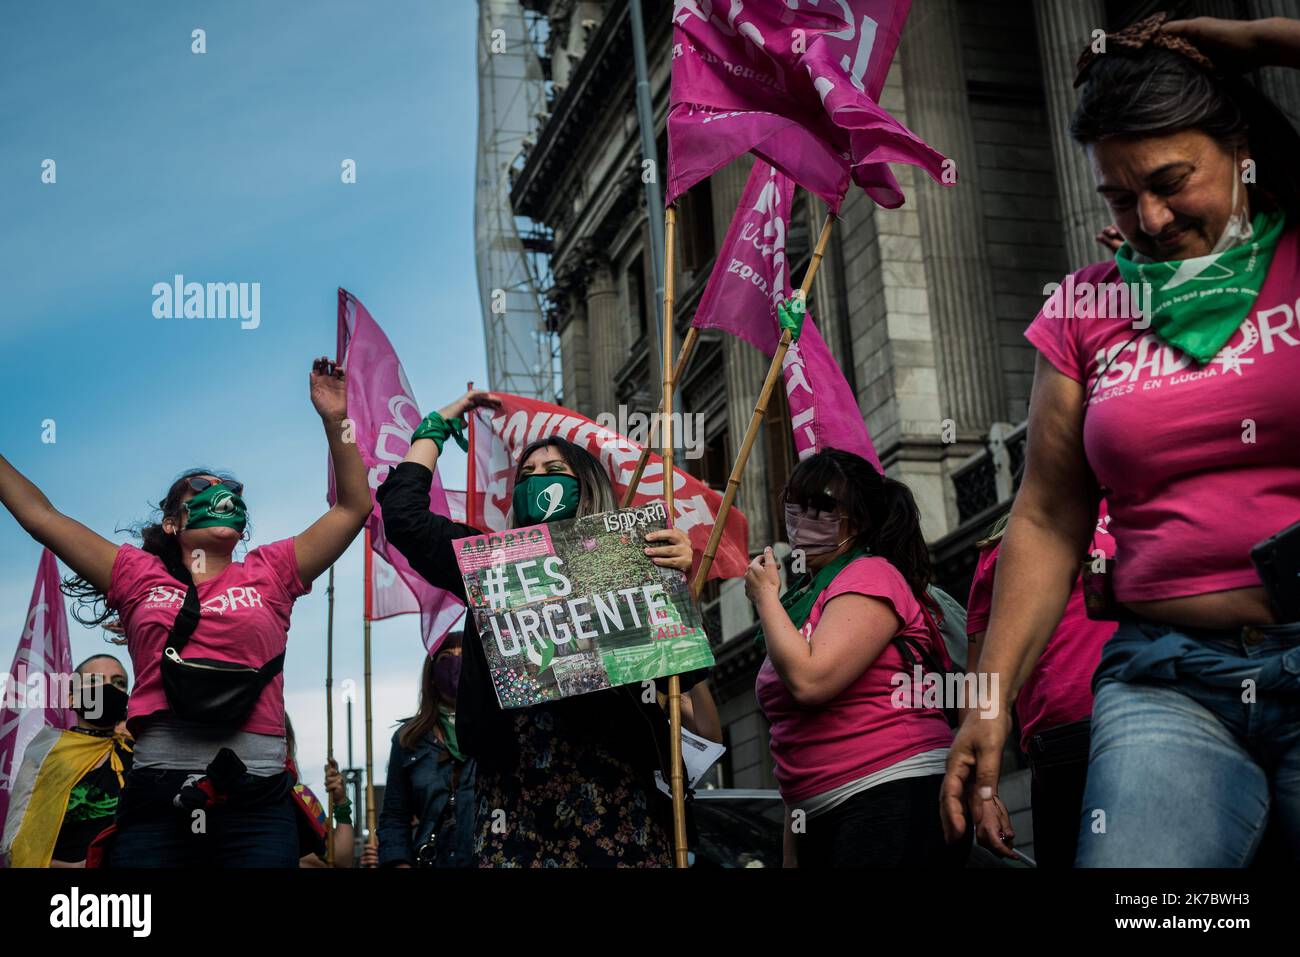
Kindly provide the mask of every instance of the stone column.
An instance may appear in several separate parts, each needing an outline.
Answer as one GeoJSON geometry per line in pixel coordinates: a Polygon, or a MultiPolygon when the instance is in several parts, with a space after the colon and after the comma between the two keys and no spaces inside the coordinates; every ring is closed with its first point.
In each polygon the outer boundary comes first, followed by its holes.
{"type": "Polygon", "coordinates": [[[619,345],[621,314],[618,288],[609,263],[602,257],[591,256],[588,261],[589,270],[586,283],[585,299],[590,358],[590,389],[592,408],[581,411],[594,418],[604,411],[617,416],[617,398],[615,392],[615,374],[626,355],[619,345]]]}
{"type": "Polygon", "coordinates": [[[999,362],[990,267],[987,254],[976,149],[968,106],[956,0],[930,0],[913,6],[900,46],[909,125],[916,133],[956,163],[956,186],[937,185],[927,175],[917,175],[907,203],[919,213],[942,416],[954,420],[958,438],[979,437],[1006,414],[999,362]]]}
{"type": "MultiPolygon", "coordinates": [[[[748,343],[724,332],[723,349],[732,462],[739,450],[764,378],[770,363],[769,358],[748,343]]],[[[771,543],[772,535],[767,506],[767,449],[761,432],[754,444],[745,469],[736,501],[748,520],[751,550],[771,543]]],[[[711,179],[714,234],[720,244],[726,234],[752,168],[753,157],[745,156],[723,167],[711,179]]]]}
{"type": "Polygon", "coordinates": [[[1071,270],[1105,258],[1105,252],[1095,241],[1096,232],[1112,222],[1112,214],[1096,192],[1094,180],[1083,149],[1073,141],[1068,132],[1069,123],[1077,104],[1078,92],[1073,86],[1079,54],[1091,40],[1093,29],[1107,29],[1104,0],[1034,0],[1034,12],[1045,95],[1068,264],[1071,270]]]}
{"type": "Polygon", "coordinates": [[[592,407],[590,361],[588,351],[588,325],[584,309],[570,308],[563,311],[559,326],[562,375],[563,403],[565,407],[584,413],[592,407]]]}

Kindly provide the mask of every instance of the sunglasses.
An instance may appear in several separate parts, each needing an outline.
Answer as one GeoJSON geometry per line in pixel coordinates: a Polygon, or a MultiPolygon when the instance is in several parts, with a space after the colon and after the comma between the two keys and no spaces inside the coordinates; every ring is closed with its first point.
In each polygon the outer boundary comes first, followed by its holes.
{"type": "Polygon", "coordinates": [[[196,476],[188,480],[189,487],[197,493],[201,492],[215,484],[224,486],[237,496],[241,496],[244,489],[243,484],[232,479],[225,479],[215,483],[204,477],[196,476]]]}

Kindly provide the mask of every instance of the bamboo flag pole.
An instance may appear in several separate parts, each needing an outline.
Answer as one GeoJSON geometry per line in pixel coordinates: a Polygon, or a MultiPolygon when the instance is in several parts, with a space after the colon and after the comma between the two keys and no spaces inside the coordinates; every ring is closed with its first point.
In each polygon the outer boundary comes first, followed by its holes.
{"type": "MultiPolygon", "coordinates": [[[[771,393],[792,340],[790,330],[783,330],[777,349],[772,359],[756,405],[729,477],[726,489],[698,571],[691,587],[692,595],[698,598],[715,557],[728,515],[738,491],[741,477],[766,412],[771,393]]],[[[824,255],[829,239],[834,218],[829,214],[823,224],[810,262],[801,285],[794,295],[806,299],[824,255]]]]}
{"type": "MultiPolygon", "coordinates": [[[[687,332],[674,364],[672,381],[675,387],[679,384],[698,340],[698,330],[693,325],[687,332]]],[[[642,450],[632,477],[625,492],[622,507],[626,508],[631,506],[651,452],[651,447],[648,442],[642,450]]],[[[662,399],[656,411],[663,414],[664,408],[662,399]]]]}
{"type": "MultiPolygon", "coordinates": [[[[332,697],[333,667],[334,580],[334,566],[330,565],[327,592],[327,667],[325,687],[326,691],[327,729],[327,762],[334,760],[333,741],[333,701],[332,697]]],[[[327,790],[328,819],[326,863],[332,866],[334,862],[334,809],[332,793],[327,790]]]]}
{"type": "MultiPolygon", "coordinates": [[[[672,427],[674,371],[667,358],[673,355],[673,309],[675,294],[675,207],[668,206],[665,217],[665,263],[661,361],[662,369],[662,390],[661,449],[664,496],[670,526],[674,517],[673,460],[673,431],[672,427]]],[[[681,684],[679,675],[669,676],[668,693],[670,732],[671,791],[672,795],[675,863],[678,868],[688,867],[688,854],[685,818],[685,783],[683,769],[681,730],[681,684]]]]}
{"type": "Polygon", "coordinates": [[[367,842],[368,846],[377,846],[376,818],[373,774],[372,703],[371,634],[373,555],[369,527],[365,531],[364,576],[365,580],[364,619],[364,670],[365,704],[366,809],[367,842]]]}
{"type": "MultiPolygon", "coordinates": [[[[476,527],[477,516],[475,506],[475,497],[477,482],[475,452],[475,411],[472,407],[465,414],[467,421],[467,440],[469,447],[467,463],[466,484],[465,524],[471,527],[476,527]]],[[[473,390],[474,384],[472,380],[467,382],[467,392],[473,390]]]]}

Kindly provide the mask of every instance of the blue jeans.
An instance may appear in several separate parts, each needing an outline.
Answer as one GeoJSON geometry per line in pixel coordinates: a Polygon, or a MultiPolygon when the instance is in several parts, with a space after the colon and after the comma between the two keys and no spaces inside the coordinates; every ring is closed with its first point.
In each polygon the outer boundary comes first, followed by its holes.
{"type": "Polygon", "coordinates": [[[205,809],[201,817],[203,826],[195,833],[196,813],[174,807],[170,801],[187,775],[183,772],[132,769],[119,802],[117,825],[110,853],[111,868],[298,868],[300,854],[297,812],[280,776],[273,779],[245,779],[251,786],[235,793],[227,803],[205,809]]]}
{"type": "Polygon", "coordinates": [[[1290,862],[1300,862],[1300,623],[1225,631],[1206,631],[1127,619],[1106,644],[1093,683],[1095,694],[1090,752],[1076,867],[1244,867],[1252,862],[1271,819],[1290,862]]]}

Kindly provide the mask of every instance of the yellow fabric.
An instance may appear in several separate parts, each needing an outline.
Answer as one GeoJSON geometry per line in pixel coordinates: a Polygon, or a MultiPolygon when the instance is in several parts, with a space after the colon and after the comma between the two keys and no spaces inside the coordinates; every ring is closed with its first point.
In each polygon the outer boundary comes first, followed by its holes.
{"type": "Polygon", "coordinates": [[[11,851],[11,867],[49,868],[73,786],[87,774],[101,764],[107,754],[110,765],[117,774],[119,785],[123,783],[124,767],[114,744],[120,744],[130,751],[130,746],[124,736],[100,737],[64,731],[41,765],[34,784],[32,796],[14,840],[11,851]]]}

